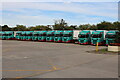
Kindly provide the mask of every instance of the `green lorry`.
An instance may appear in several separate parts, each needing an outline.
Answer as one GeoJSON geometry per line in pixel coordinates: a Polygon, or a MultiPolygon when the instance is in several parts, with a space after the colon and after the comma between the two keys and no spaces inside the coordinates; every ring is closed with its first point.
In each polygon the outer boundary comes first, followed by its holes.
{"type": "Polygon", "coordinates": [[[64,31],[58,31],[60,30],[56,31],[55,30],[54,37],[54,42],[62,42],[63,34],[64,31]]]}

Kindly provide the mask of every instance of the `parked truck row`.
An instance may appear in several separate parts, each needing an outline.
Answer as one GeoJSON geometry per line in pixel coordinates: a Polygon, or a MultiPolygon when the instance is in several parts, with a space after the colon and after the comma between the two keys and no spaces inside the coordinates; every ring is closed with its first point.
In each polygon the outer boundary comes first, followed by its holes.
{"type": "Polygon", "coordinates": [[[114,31],[113,29],[113,31],[97,30],[96,31],[90,30],[67,30],[65,31],[61,30],[57,30],[55,31],[1,31],[0,34],[0,39],[5,40],[16,40],[31,41],[36,41],[57,42],[69,43],[73,43],[78,42],[78,44],[85,45],[91,44],[92,45],[96,45],[98,42],[98,45],[110,45],[112,43],[117,43],[115,42],[116,34],[119,31],[114,31]]]}

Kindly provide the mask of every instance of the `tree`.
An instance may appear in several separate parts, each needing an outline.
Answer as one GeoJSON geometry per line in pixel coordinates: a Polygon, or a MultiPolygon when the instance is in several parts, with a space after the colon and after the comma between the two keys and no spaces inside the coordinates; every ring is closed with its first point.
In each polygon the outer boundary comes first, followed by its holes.
{"type": "Polygon", "coordinates": [[[27,28],[29,31],[34,31],[35,29],[36,28],[32,26],[27,28]]]}
{"type": "Polygon", "coordinates": [[[113,22],[113,26],[115,29],[120,31],[120,22],[116,21],[118,22],[113,22]]]}
{"type": "Polygon", "coordinates": [[[13,28],[17,31],[23,31],[27,30],[26,26],[22,25],[15,25],[17,26],[13,28]]]}
{"type": "Polygon", "coordinates": [[[0,31],[2,31],[2,26],[0,24],[0,31]]]}
{"type": "Polygon", "coordinates": [[[35,28],[35,30],[50,30],[52,29],[47,26],[41,25],[37,25],[35,28]]]}
{"type": "Polygon", "coordinates": [[[98,29],[96,25],[91,25],[89,28],[89,30],[97,30],[98,29]]]}
{"type": "Polygon", "coordinates": [[[110,22],[103,21],[103,22],[97,24],[98,30],[114,30],[116,28],[114,28],[112,23],[110,22]]]}
{"type": "Polygon", "coordinates": [[[74,30],[78,29],[77,26],[78,25],[71,25],[67,27],[66,26],[65,30],[74,30]]]}
{"type": "Polygon", "coordinates": [[[2,31],[11,31],[11,28],[8,27],[8,25],[4,25],[3,27],[2,25],[2,31]]]}
{"type": "Polygon", "coordinates": [[[91,25],[89,24],[82,24],[84,25],[80,25],[79,28],[81,30],[89,30],[89,29],[91,25]]]}
{"type": "Polygon", "coordinates": [[[65,30],[66,28],[67,27],[68,27],[66,22],[64,22],[66,21],[62,19],[60,20],[55,20],[53,27],[54,30],[65,30]]]}

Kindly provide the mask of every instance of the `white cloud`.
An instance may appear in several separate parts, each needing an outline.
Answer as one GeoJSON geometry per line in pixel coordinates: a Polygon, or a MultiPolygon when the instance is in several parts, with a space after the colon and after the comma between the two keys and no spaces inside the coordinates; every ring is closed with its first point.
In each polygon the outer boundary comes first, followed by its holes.
{"type": "Polygon", "coordinates": [[[117,18],[117,10],[118,10],[117,7],[117,3],[101,3],[100,5],[94,4],[94,5],[92,4],[91,6],[91,3],[87,3],[86,5],[86,3],[76,4],[72,3],[68,4],[62,3],[61,4],[57,3],[4,3],[3,6],[3,10],[18,11],[20,12],[25,10],[23,10],[24,8],[33,9],[47,10],[62,11],[68,12],[79,13],[91,15],[102,16],[108,16],[108,11],[111,11],[109,14],[110,17],[114,17],[117,18]],[[115,11],[116,11],[116,12],[112,12],[115,11]]]}
{"type": "MultiPolygon", "coordinates": [[[[12,26],[15,26],[17,24],[32,25],[43,24],[53,24],[54,21],[53,20],[57,18],[54,16],[50,17],[49,15],[45,15],[41,14],[36,16],[30,15],[28,14],[31,13],[35,14],[35,13],[31,11],[33,10],[25,10],[27,9],[31,9],[40,11],[42,10],[59,11],[74,13],[81,14],[83,15],[77,16],[78,17],[73,19],[67,18],[67,19],[65,18],[68,23],[71,24],[89,23],[95,23],[99,21],[102,21],[103,19],[102,17],[108,17],[112,18],[117,19],[117,14],[118,12],[117,7],[117,3],[80,3],[82,4],[74,3],[49,3],[51,2],[47,3],[37,3],[29,2],[31,3],[25,2],[18,3],[17,2],[13,2],[9,3],[3,3],[3,10],[13,11],[25,13],[27,14],[20,14],[12,15],[8,13],[7,14],[7,15],[12,16],[14,17],[12,19],[8,18],[4,18],[3,20],[3,24],[7,24],[6,23],[12,26]],[[100,16],[101,16],[101,18],[96,17],[92,18],[85,15],[100,16]]],[[[60,15],[59,13],[58,17],[60,15]]],[[[4,15],[6,15],[5,13],[4,15]]]]}
{"type": "Polygon", "coordinates": [[[118,2],[120,0],[1,0],[1,2],[67,2],[65,3],[70,2],[118,2]]]}

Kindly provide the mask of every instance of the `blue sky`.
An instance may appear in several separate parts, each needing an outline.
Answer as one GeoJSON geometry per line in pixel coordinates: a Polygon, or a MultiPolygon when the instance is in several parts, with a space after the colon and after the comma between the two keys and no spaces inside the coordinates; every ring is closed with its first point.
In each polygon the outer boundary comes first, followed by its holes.
{"type": "Polygon", "coordinates": [[[60,2],[13,2],[7,3],[9,2],[5,2],[3,3],[2,4],[2,25],[6,24],[12,27],[13,27],[17,24],[22,24],[27,26],[42,25],[51,25],[53,24],[55,20],[62,19],[63,19],[70,25],[77,25],[91,23],[89,24],[94,24],[98,23],[102,21],[108,21],[113,22],[118,20],[117,16],[118,14],[118,3],[116,2],[70,2],[72,3],[66,2],[68,3],[60,2]]]}

